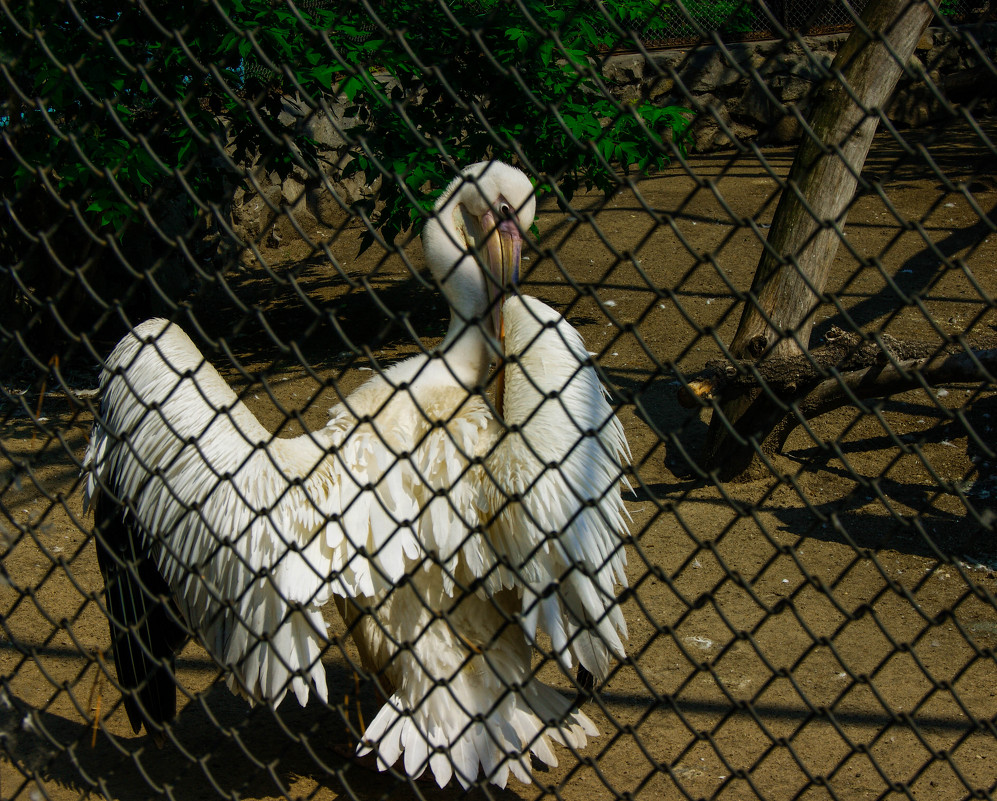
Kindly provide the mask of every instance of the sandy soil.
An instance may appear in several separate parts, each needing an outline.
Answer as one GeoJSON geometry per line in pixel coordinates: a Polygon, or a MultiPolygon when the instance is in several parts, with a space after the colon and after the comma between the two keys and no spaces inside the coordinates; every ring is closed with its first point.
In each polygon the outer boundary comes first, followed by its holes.
{"type": "MultiPolygon", "coordinates": [[[[767,230],[793,151],[765,150],[763,165],[753,153],[692,158],[693,179],[680,165],[610,199],[580,195],[574,219],[545,204],[523,289],[562,309],[596,354],[633,448],[631,588],[623,600],[630,629],[629,655],[587,708],[603,734],[579,755],[560,750],[561,767],[536,775],[536,784],[474,792],[498,798],[765,799],[963,798],[980,791],[993,793],[997,774],[997,547],[977,519],[992,505],[994,387],[984,383],[923,390],[826,415],[795,431],[766,478],[727,486],[691,478],[682,453],[698,454],[709,414],[685,410],[676,401],[677,373],[692,374],[729,342],[739,318],[735,291],[748,289],[762,246],[744,218],[767,230]]],[[[343,758],[351,741],[346,718],[355,690],[347,660],[356,651],[331,611],[332,641],[325,657],[332,703],[251,710],[226,690],[205,651],[191,644],[178,662],[185,704],[165,748],[132,734],[111,681],[96,681],[110,639],[99,605],[101,582],[76,479],[94,397],[75,405],[49,386],[37,427],[26,412],[38,403],[37,389],[13,381],[0,415],[5,420],[0,476],[0,531],[6,538],[0,594],[0,777],[3,799],[144,798],[453,798],[461,793],[406,781],[343,758]]],[[[321,232],[338,264],[297,244],[266,252],[271,270],[248,269],[198,293],[191,305],[206,351],[270,429],[289,435],[322,423],[328,406],[368,377],[374,357],[383,364],[415,352],[414,331],[430,346],[444,330],[444,304],[399,258],[370,251],[354,260],[357,228],[321,232]],[[209,343],[221,335],[238,363],[209,343]],[[295,341],[308,369],[283,344],[295,341]]],[[[984,343],[993,337],[997,239],[978,214],[995,210],[994,167],[970,130],[927,143],[938,173],[918,157],[899,163],[900,150],[887,136],[878,137],[865,171],[882,177],[882,195],[867,193],[854,204],[828,287],[838,304],[821,310],[814,341],[847,316],[863,329],[936,342],[957,334],[984,343]],[[963,194],[947,190],[943,179],[969,182],[976,209],[963,194]],[[956,260],[956,269],[939,268],[940,254],[956,260]]],[[[82,354],[64,372],[72,389],[93,389],[97,372],[82,354]]],[[[359,692],[367,721],[377,709],[372,689],[359,692]]],[[[552,664],[541,671],[555,686],[570,686],[552,664]]],[[[417,245],[407,249],[413,268],[422,268],[417,245]]],[[[111,346],[105,333],[93,347],[111,346]]]]}

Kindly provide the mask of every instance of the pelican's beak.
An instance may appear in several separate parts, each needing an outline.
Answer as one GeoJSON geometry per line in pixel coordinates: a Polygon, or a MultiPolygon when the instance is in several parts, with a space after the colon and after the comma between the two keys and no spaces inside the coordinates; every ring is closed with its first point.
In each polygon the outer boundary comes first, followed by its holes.
{"type": "MultiPolygon", "coordinates": [[[[522,251],[522,235],[514,218],[497,220],[495,213],[489,210],[481,219],[482,228],[486,236],[485,254],[491,275],[486,277],[493,328],[500,352],[500,356],[504,357],[505,350],[504,343],[505,336],[503,314],[503,308],[506,294],[518,282],[522,251]]],[[[499,366],[496,378],[496,407],[501,417],[504,409],[504,361],[499,366]]]]}
{"type": "Polygon", "coordinates": [[[489,210],[483,216],[481,221],[486,240],[485,253],[491,275],[487,279],[490,309],[495,335],[499,342],[500,346],[504,346],[504,328],[502,314],[505,295],[518,282],[522,251],[522,236],[516,221],[512,219],[497,220],[495,213],[489,210]]]}

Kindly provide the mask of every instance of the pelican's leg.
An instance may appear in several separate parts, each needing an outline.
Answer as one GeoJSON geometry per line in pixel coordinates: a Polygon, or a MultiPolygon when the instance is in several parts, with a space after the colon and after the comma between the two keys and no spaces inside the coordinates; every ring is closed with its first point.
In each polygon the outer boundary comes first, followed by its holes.
{"type": "Polygon", "coordinates": [[[354,671],[355,697],[355,702],[361,740],[366,731],[366,727],[362,712],[360,700],[360,681],[359,674],[354,671]]]}
{"type": "MultiPolygon", "coordinates": [[[[364,720],[360,698],[360,678],[358,673],[354,669],[353,673],[354,683],[354,699],[352,705],[355,708],[361,741],[366,731],[366,725],[364,720]]],[[[350,748],[355,748],[350,727],[350,696],[347,692],[344,696],[344,710],[347,733],[347,737],[351,744],[350,748]]]]}
{"type": "Polygon", "coordinates": [[[91,688],[88,701],[88,708],[94,712],[92,727],[91,748],[96,747],[96,740],[98,732],[102,706],[102,694],[104,674],[100,664],[102,653],[98,656],[94,651],[95,665],[95,675],[91,688]]]}
{"type": "Polygon", "coordinates": [[[350,749],[355,749],[355,744],[353,741],[350,723],[350,707],[349,694],[348,692],[344,694],[343,708],[344,708],[345,725],[347,740],[350,749]]]}

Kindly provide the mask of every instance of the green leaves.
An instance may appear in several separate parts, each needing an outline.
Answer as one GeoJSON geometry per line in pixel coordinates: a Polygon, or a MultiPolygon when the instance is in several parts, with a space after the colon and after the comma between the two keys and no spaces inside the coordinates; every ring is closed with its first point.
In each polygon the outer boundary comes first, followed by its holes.
{"type": "Polygon", "coordinates": [[[217,197],[221,189],[216,167],[208,167],[210,155],[202,152],[204,140],[221,129],[212,109],[213,99],[225,93],[199,66],[212,63],[231,80],[229,65],[238,60],[235,51],[242,40],[202,3],[183,0],[157,13],[155,25],[140,8],[125,6],[108,18],[100,1],[80,0],[71,13],[60,0],[33,0],[32,11],[46,20],[43,47],[37,39],[12,37],[8,66],[25,95],[39,98],[36,106],[21,106],[7,123],[8,146],[17,152],[0,170],[22,192],[45,187],[39,172],[45,170],[61,204],[75,203],[96,233],[123,236],[128,222],[140,219],[138,204],[147,201],[156,190],[166,193],[166,182],[181,170],[191,186],[206,198],[217,197]],[[109,30],[114,45],[91,31],[109,30]],[[178,32],[173,38],[162,33],[164,29],[178,32]],[[80,14],[83,25],[71,14],[80,14]]]}
{"type": "MultiPolygon", "coordinates": [[[[385,98],[377,85],[360,83],[357,77],[345,77],[337,88],[364,110],[363,142],[402,179],[384,181],[379,198],[384,204],[376,223],[388,240],[415,223],[403,185],[419,198],[422,180],[439,190],[453,174],[452,166],[490,158],[511,158],[519,148],[532,167],[562,183],[568,200],[576,187],[587,186],[611,193],[622,180],[619,173],[663,167],[691,117],[684,109],[666,115],[650,104],[635,110],[603,94],[598,64],[601,48],[615,45],[607,20],[618,4],[485,0],[449,0],[444,11],[441,4],[401,1],[380,8],[378,24],[397,32],[397,37],[378,40],[378,48],[364,53],[364,40],[328,34],[342,60],[374,72],[394,87],[385,98]],[[423,174],[415,165],[427,165],[423,174]]],[[[624,3],[626,14],[655,13],[657,3],[624,3]]]]}
{"type": "Polygon", "coordinates": [[[350,102],[354,101],[357,95],[364,87],[364,80],[357,75],[353,75],[338,85],[338,89],[350,102]]]}
{"type": "MultiPolygon", "coordinates": [[[[424,220],[412,203],[444,188],[458,165],[521,154],[535,170],[561,182],[568,198],[578,185],[612,191],[626,172],[664,166],[690,120],[686,111],[645,103],[635,110],[603,94],[597,59],[615,44],[609,21],[639,20],[657,13],[658,3],[638,1],[554,3],[543,0],[400,0],[375,6],[351,0],[316,7],[270,0],[182,0],[157,7],[155,21],[137,7],[126,6],[114,19],[113,49],[70,18],[61,0],[34,0],[34,10],[57,21],[46,28],[45,47],[25,38],[11,52],[12,67],[27,95],[41,97],[41,107],[25,109],[11,127],[20,156],[6,171],[17,187],[37,181],[36,169],[50,166],[65,197],[77,197],[97,228],[121,233],[137,217],[137,204],[171,184],[179,174],[201,199],[221,199],[227,163],[206,141],[233,141],[236,156],[281,171],[308,162],[314,146],[298,137],[288,149],[281,96],[346,98],[362,122],[348,133],[349,171],[363,170],[370,184],[384,171],[376,224],[388,240],[424,220]],[[69,77],[65,65],[87,65],[69,77]]],[[[80,0],[76,7],[94,31],[108,25],[99,0],[80,0]]]]}
{"type": "Polygon", "coordinates": [[[530,43],[530,38],[524,29],[516,27],[512,27],[507,30],[505,34],[508,39],[515,44],[520,53],[524,53],[528,50],[530,43]]]}

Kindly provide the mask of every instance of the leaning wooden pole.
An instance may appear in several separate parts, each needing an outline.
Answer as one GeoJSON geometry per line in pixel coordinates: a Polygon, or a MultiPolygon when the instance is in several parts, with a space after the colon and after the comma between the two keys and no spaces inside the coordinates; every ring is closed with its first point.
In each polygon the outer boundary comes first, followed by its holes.
{"type": "MultiPolygon", "coordinates": [[[[814,315],[827,280],[868,151],[882,113],[935,10],[927,0],[872,0],[862,16],[862,21],[845,42],[830,67],[831,75],[819,88],[817,99],[774,217],[768,242],[762,256],[730,350],[734,358],[755,360],[792,356],[808,346],[814,315]]],[[[724,404],[711,422],[705,456],[706,467],[718,469],[725,481],[746,472],[756,451],[752,442],[762,443],[769,430],[740,430],[739,421],[769,419],[771,415],[749,414],[753,404],[772,402],[759,393],[724,404]]]]}

